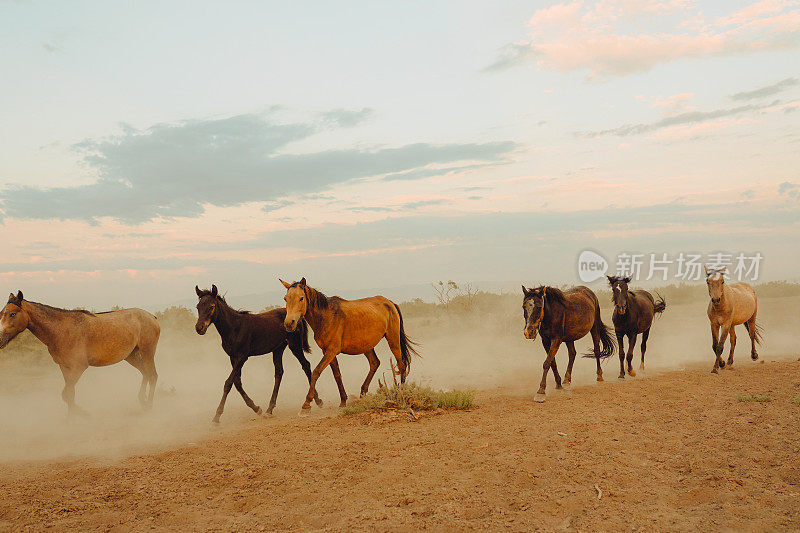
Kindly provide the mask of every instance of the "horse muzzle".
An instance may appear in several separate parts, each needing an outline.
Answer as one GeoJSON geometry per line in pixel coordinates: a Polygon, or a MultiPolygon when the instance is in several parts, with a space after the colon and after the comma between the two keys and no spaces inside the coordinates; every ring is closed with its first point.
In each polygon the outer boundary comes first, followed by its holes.
{"type": "Polygon", "coordinates": [[[535,340],[538,332],[538,329],[534,328],[533,329],[525,327],[524,332],[523,331],[524,336],[526,339],[535,340]]]}
{"type": "Polygon", "coordinates": [[[721,298],[711,298],[712,303],[715,305],[719,304],[721,300],[721,298]]]}
{"type": "Polygon", "coordinates": [[[202,322],[204,323],[200,323],[196,324],[196,332],[200,335],[204,335],[210,325],[210,322],[202,322]]]}
{"type": "Polygon", "coordinates": [[[293,332],[296,330],[298,321],[296,320],[292,320],[290,321],[288,320],[284,322],[284,328],[285,328],[287,332],[293,332]]]}

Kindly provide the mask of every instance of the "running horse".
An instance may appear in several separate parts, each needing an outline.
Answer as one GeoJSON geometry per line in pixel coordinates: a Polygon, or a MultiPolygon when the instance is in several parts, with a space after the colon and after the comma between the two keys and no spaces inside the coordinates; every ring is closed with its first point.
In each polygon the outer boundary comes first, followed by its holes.
{"type": "Polygon", "coordinates": [[[27,329],[47,346],[49,352],[55,363],[59,365],[65,381],[62,397],[66,403],[70,414],[86,414],[75,402],[75,389],[77,381],[89,366],[101,367],[111,365],[125,360],[142,373],[142,380],[139,392],[139,400],[144,409],[151,409],[158,375],[155,368],[154,357],[160,334],[160,327],[155,316],[143,310],[134,308],[98,313],[81,310],[67,310],[25,300],[22,291],[10,295],[7,303],[0,313],[0,348],[4,347],[23,330],[27,329]],[[150,392],[146,394],[147,384],[150,392]]]}
{"type": "MultiPolygon", "coordinates": [[[[341,353],[352,355],[363,354],[367,357],[370,368],[361,389],[361,396],[367,393],[370,383],[380,364],[374,348],[381,339],[385,338],[397,362],[401,383],[404,383],[410,367],[410,354],[419,355],[414,348],[415,344],[406,335],[402,316],[399,306],[381,295],[357,300],[347,300],[337,297],[329,297],[308,285],[303,277],[299,282],[289,283],[279,280],[286,289],[286,318],[284,324],[287,331],[294,331],[304,318],[314,333],[314,339],[323,351],[323,357],[312,373],[307,396],[301,409],[308,410],[315,393],[315,384],[324,368],[334,362],[337,355],[341,353]]],[[[344,389],[340,387],[340,407],[346,406],[347,396],[344,389]]]]}
{"type": "Polygon", "coordinates": [[[757,310],[757,297],[754,289],[748,284],[744,282],[729,284],[725,281],[726,268],[712,269],[705,267],[706,279],[710,300],[707,311],[711,327],[712,341],[712,348],[715,354],[715,362],[711,372],[718,373],[718,368],[724,368],[726,364],[721,357],[726,339],[730,334],[730,351],[727,364],[733,366],[733,356],[736,344],[736,335],[734,329],[735,325],[744,324],[751,341],[751,360],[758,360],[756,345],[761,343],[762,333],[762,327],[756,322],[757,310]]]}
{"type": "Polygon", "coordinates": [[[633,354],[638,334],[642,334],[640,371],[645,369],[645,354],[651,327],[655,315],[664,312],[666,308],[666,302],[660,296],[657,302],[649,291],[641,290],[629,290],[628,285],[631,280],[631,276],[606,276],[612,289],[612,300],[614,307],[612,318],[619,350],[620,370],[619,379],[625,379],[625,363],[627,359],[627,373],[634,378],[636,374],[632,366],[633,354]],[[629,341],[627,358],[624,349],[624,339],[626,335],[629,341]]]}
{"type": "MultiPolygon", "coordinates": [[[[198,335],[204,335],[212,322],[220,335],[223,349],[229,357],[232,369],[223,386],[223,395],[213,419],[213,423],[219,423],[230,390],[234,385],[245,402],[257,415],[261,415],[262,411],[245,392],[241,380],[242,367],[250,357],[272,353],[274,368],[274,387],[267,412],[270,416],[274,410],[283,374],[283,355],[287,346],[300,364],[310,382],[311,376],[310,363],[303,353],[310,353],[307,324],[301,320],[295,332],[289,333],[284,328],[286,313],[284,307],[256,314],[231,308],[219,293],[215,284],[210,290],[201,290],[196,285],[198,319],[195,328],[198,335]]],[[[333,360],[331,365],[337,384],[342,391],[343,387],[337,361],[333,360]]],[[[319,407],[324,402],[315,394],[314,399],[319,407]]]]}
{"type": "Polygon", "coordinates": [[[569,356],[568,366],[564,378],[563,384],[569,386],[576,353],[574,342],[590,333],[594,345],[593,356],[596,360],[598,382],[603,382],[601,360],[610,356],[614,350],[614,342],[608,327],[602,323],[598,299],[592,290],[584,286],[579,286],[566,291],[550,286],[541,286],[528,290],[523,284],[523,312],[525,320],[524,335],[527,339],[536,339],[537,333],[541,335],[542,343],[547,355],[543,365],[543,374],[539,389],[533,399],[537,402],[544,402],[548,371],[552,369],[556,384],[556,389],[562,389],[562,381],[557,369],[555,356],[562,342],[566,343],[569,356]]]}

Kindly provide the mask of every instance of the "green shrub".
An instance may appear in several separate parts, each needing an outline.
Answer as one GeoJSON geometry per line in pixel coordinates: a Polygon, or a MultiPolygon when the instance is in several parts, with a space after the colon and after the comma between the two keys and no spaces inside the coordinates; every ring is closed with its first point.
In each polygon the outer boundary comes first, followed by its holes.
{"type": "Polygon", "coordinates": [[[395,385],[390,388],[382,386],[374,393],[370,393],[353,401],[347,406],[340,410],[340,414],[349,415],[372,410],[404,409],[423,410],[434,410],[439,408],[464,410],[472,407],[474,398],[474,391],[462,391],[458,390],[446,391],[437,391],[432,388],[413,383],[395,385]]]}
{"type": "Polygon", "coordinates": [[[772,398],[768,396],[764,395],[754,395],[749,394],[745,395],[737,395],[737,402],[757,402],[762,403],[771,402],[772,398]]]}

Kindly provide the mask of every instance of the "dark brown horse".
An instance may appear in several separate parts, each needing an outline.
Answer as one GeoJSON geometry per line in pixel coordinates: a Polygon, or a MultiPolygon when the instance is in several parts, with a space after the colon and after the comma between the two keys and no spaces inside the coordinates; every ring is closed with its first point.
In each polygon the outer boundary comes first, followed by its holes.
{"type": "Polygon", "coordinates": [[[606,276],[612,289],[612,299],[614,306],[612,321],[614,325],[619,350],[620,370],[619,379],[625,379],[625,362],[627,358],[627,371],[629,375],[635,377],[636,373],[633,369],[632,364],[633,354],[638,334],[642,334],[640,370],[644,370],[646,348],[654,316],[663,312],[666,308],[666,303],[660,296],[658,301],[646,290],[629,290],[628,286],[632,277],[606,276]],[[628,337],[629,344],[626,358],[623,345],[625,335],[628,337]]]}
{"type": "MultiPolygon", "coordinates": [[[[201,290],[195,287],[199,301],[197,305],[198,317],[196,328],[197,334],[204,335],[210,325],[214,324],[221,338],[223,348],[230,358],[232,370],[224,385],[223,395],[212,422],[218,423],[231,387],[235,386],[245,402],[256,414],[262,414],[261,408],[254,403],[243,388],[241,380],[242,367],[249,357],[272,353],[275,370],[274,387],[267,413],[272,414],[276,401],[283,373],[283,354],[287,345],[300,363],[307,378],[311,378],[310,364],[304,354],[310,352],[307,326],[304,320],[300,322],[295,332],[288,334],[283,325],[286,315],[286,310],[281,308],[258,314],[232,309],[218,292],[216,285],[212,285],[212,290],[201,290]]],[[[334,372],[339,389],[344,390],[337,366],[334,372]]],[[[323,403],[315,393],[314,399],[320,407],[323,403]]]]}
{"type": "Polygon", "coordinates": [[[562,389],[562,381],[557,369],[555,356],[561,343],[567,343],[569,360],[563,383],[569,386],[576,353],[574,342],[591,333],[594,348],[593,353],[597,366],[597,381],[602,382],[601,358],[608,358],[614,352],[614,342],[608,327],[603,324],[598,300],[594,292],[584,286],[575,287],[565,292],[550,286],[542,286],[532,289],[528,289],[523,286],[523,310],[525,321],[524,336],[529,339],[535,339],[538,332],[547,355],[543,367],[543,374],[539,389],[533,399],[538,402],[545,401],[546,377],[552,367],[557,389],[562,389]]]}
{"type": "Polygon", "coordinates": [[[4,347],[23,330],[27,329],[46,345],[53,360],[60,366],[66,384],[61,394],[71,414],[85,414],[75,403],[75,385],[88,366],[108,366],[124,360],[128,362],[143,374],[139,394],[139,401],[146,410],[152,407],[154,392],[158,376],[155,368],[154,357],[160,334],[160,327],[155,316],[143,310],[134,308],[100,313],[94,313],[84,310],[67,310],[25,300],[20,290],[16,295],[11,294],[7,303],[0,313],[0,348],[4,347]],[[149,394],[145,393],[149,383],[149,394]]]}
{"type": "MultiPolygon", "coordinates": [[[[287,313],[285,323],[286,331],[294,331],[304,318],[314,332],[314,339],[323,351],[323,358],[311,374],[309,391],[302,409],[309,409],[311,400],[315,394],[315,384],[319,376],[328,364],[332,365],[339,353],[354,355],[363,353],[369,361],[370,369],[361,388],[361,395],[366,394],[371,380],[381,363],[373,348],[385,337],[397,362],[401,382],[405,382],[410,366],[410,354],[417,354],[414,345],[405,334],[402,315],[398,306],[387,298],[378,296],[356,300],[346,300],[335,296],[330,298],[307,285],[304,277],[301,281],[290,284],[280,280],[287,290],[285,298],[287,313]]],[[[341,407],[346,406],[347,394],[340,386],[341,407]]],[[[334,371],[338,376],[338,367],[334,367],[334,371]]]]}

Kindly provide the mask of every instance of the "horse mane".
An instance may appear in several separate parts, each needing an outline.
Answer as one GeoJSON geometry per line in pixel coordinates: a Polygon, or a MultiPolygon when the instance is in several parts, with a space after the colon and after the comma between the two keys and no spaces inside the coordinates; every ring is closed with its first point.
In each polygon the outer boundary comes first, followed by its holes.
{"type": "Polygon", "coordinates": [[[216,301],[221,302],[229,310],[239,314],[253,314],[248,310],[242,310],[233,308],[226,300],[224,296],[219,294],[213,296],[212,292],[207,290],[203,290],[201,298],[206,296],[210,296],[214,297],[216,301]]]}
{"type": "Polygon", "coordinates": [[[567,305],[566,297],[563,291],[562,291],[556,287],[550,286],[541,286],[536,288],[545,290],[545,306],[549,302],[556,303],[565,306],[567,305]]]}
{"type": "MultiPolygon", "coordinates": [[[[304,286],[307,290],[307,294],[313,294],[315,305],[318,309],[326,309],[330,307],[330,299],[322,292],[307,285],[304,286]]],[[[294,282],[289,288],[301,286],[299,282],[294,282]]]]}
{"type": "Polygon", "coordinates": [[[47,312],[52,312],[68,314],[81,314],[90,316],[94,316],[98,314],[84,309],[66,309],[53,306],[42,303],[26,300],[22,300],[41,308],[47,312]]]}

